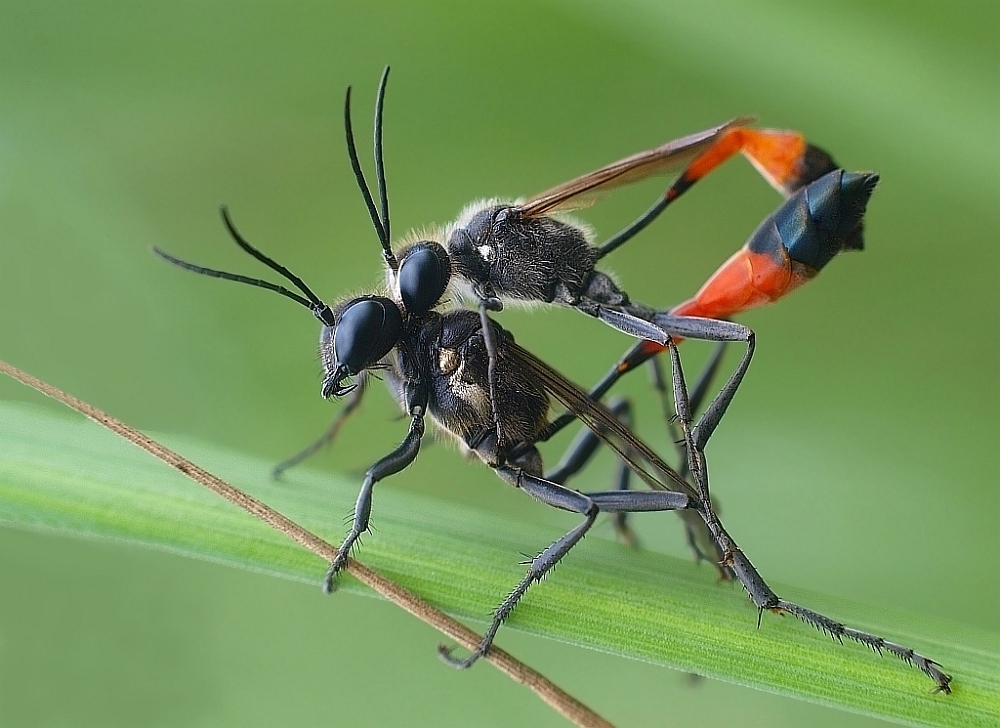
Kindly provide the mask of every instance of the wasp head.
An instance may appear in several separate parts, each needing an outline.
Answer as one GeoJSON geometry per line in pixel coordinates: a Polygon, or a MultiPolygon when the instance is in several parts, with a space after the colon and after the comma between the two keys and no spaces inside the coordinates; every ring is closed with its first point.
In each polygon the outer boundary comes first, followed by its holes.
{"type": "Polygon", "coordinates": [[[396,346],[403,334],[403,319],[397,303],[382,296],[367,295],[353,299],[338,307],[333,325],[324,325],[320,336],[320,351],[324,372],[321,394],[325,398],[347,395],[357,385],[351,384],[345,385],[344,381],[377,364],[396,346]]]}
{"type": "Polygon", "coordinates": [[[402,253],[395,279],[400,298],[406,311],[411,314],[420,314],[431,310],[442,298],[451,278],[452,270],[448,254],[439,243],[431,241],[420,241],[411,246],[402,253]]]}

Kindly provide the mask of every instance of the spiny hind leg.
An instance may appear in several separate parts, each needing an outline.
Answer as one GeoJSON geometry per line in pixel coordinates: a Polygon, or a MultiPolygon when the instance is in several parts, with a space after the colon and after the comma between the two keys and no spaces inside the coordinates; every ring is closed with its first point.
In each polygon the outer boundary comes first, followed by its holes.
{"type": "Polygon", "coordinates": [[[908,647],[887,640],[879,636],[847,626],[822,614],[781,598],[774,592],[725,529],[710,505],[702,504],[697,511],[726,555],[726,561],[745,589],[758,610],[758,629],[764,610],[777,614],[788,613],[826,633],[839,642],[846,638],[856,641],[869,647],[878,653],[889,652],[909,664],[914,665],[935,682],[934,692],[950,693],[952,677],[943,671],[940,664],[908,647]]]}
{"type": "Polygon", "coordinates": [[[353,516],[351,529],[339,548],[337,555],[328,568],[323,585],[324,591],[331,594],[335,589],[336,579],[340,571],[346,566],[352,549],[369,527],[374,485],[381,480],[399,472],[409,466],[418,455],[421,441],[425,430],[422,406],[411,409],[411,422],[406,437],[394,451],[376,462],[368,470],[358,496],[353,516]]]}
{"type": "Polygon", "coordinates": [[[528,562],[529,569],[526,575],[494,611],[493,620],[479,646],[463,659],[452,655],[453,649],[439,644],[438,653],[449,665],[461,669],[468,668],[489,651],[498,630],[533,584],[539,581],[582,539],[592,526],[600,512],[643,512],[687,509],[691,504],[686,494],[669,491],[612,491],[584,494],[518,469],[504,466],[497,469],[498,475],[537,500],[559,509],[582,514],[585,520],[558,539],[528,562]]]}

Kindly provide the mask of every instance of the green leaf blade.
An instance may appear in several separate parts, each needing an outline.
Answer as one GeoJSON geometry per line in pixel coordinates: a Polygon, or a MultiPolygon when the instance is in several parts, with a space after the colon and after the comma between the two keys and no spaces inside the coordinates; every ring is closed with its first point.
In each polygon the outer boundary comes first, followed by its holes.
{"type": "MultiPolygon", "coordinates": [[[[926,652],[955,676],[953,696],[931,695],[931,683],[921,673],[888,656],[880,657],[853,643],[842,646],[790,617],[765,616],[760,630],[756,629],[756,610],[738,587],[716,584],[712,570],[656,553],[638,552],[591,537],[529,594],[508,623],[510,628],[910,725],[989,726],[1000,724],[1000,650],[996,636],[966,627],[780,587],[788,597],[846,622],[926,652]]],[[[121,540],[318,584],[326,565],[284,537],[93,424],[61,418],[45,411],[5,402],[0,408],[0,524],[121,540]]],[[[554,529],[521,523],[500,523],[491,514],[386,487],[376,494],[376,533],[367,537],[362,560],[449,612],[481,621],[523,573],[518,553],[542,547],[559,535],[554,529]]],[[[178,450],[335,543],[342,534],[341,519],[352,507],[358,483],[308,472],[297,473],[278,484],[267,479],[267,462],[172,438],[178,450]]],[[[346,588],[361,589],[349,579],[346,588]]]]}

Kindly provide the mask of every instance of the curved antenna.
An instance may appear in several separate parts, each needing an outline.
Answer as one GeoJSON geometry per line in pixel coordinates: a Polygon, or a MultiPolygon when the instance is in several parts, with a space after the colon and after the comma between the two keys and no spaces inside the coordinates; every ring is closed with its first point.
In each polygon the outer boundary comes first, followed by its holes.
{"type": "Polygon", "coordinates": [[[246,252],[290,281],[306,296],[304,297],[280,285],[264,280],[195,265],[179,259],[154,246],[152,250],[158,256],[170,263],[191,272],[259,287],[276,292],[310,309],[321,322],[329,326],[334,326],[336,322],[331,308],[314,294],[299,277],[258,250],[246,241],[236,229],[229,216],[227,207],[221,206],[221,212],[225,225],[236,243],[246,252]]]}
{"type": "Polygon", "coordinates": [[[224,223],[231,236],[240,248],[284,277],[295,285],[306,297],[310,303],[310,307],[318,318],[329,326],[334,325],[334,318],[329,306],[316,296],[302,280],[286,268],[262,253],[248,242],[238,231],[230,218],[227,206],[223,205],[220,210],[224,223]]]}
{"type": "Polygon", "coordinates": [[[351,164],[359,187],[367,205],[371,219],[381,243],[384,257],[388,265],[395,271],[398,267],[398,263],[391,249],[388,238],[365,178],[358,157],[352,128],[350,108],[351,90],[350,85],[346,91],[344,112],[346,140],[351,164]]]}
{"type": "Polygon", "coordinates": [[[174,257],[156,246],[152,246],[151,250],[155,255],[176,266],[192,272],[222,279],[234,281],[271,290],[287,297],[295,301],[306,308],[313,309],[313,305],[310,301],[280,285],[272,283],[268,281],[199,266],[174,257]]]}
{"type": "Polygon", "coordinates": [[[240,248],[293,283],[299,290],[303,292],[313,306],[321,307],[325,305],[305,284],[300,278],[292,273],[286,268],[262,253],[246,241],[236,228],[230,217],[227,206],[223,205],[219,208],[224,222],[230,234],[240,248]]]}
{"type": "Polygon", "coordinates": [[[382,74],[377,93],[374,127],[374,142],[375,164],[378,188],[381,205],[381,216],[386,240],[391,241],[389,206],[387,197],[384,167],[382,138],[383,134],[383,108],[387,79],[391,68],[387,65],[382,74]]]}

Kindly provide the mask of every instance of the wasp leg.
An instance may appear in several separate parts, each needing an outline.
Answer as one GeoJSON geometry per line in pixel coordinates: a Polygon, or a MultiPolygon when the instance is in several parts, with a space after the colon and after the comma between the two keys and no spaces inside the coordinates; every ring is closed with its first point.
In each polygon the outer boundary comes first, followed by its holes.
{"type": "Polygon", "coordinates": [[[585,520],[530,560],[528,573],[495,610],[492,623],[478,647],[462,660],[451,655],[452,649],[442,645],[438,646],[439,655],[451,666],[461,669],[468,668],[488,652],[497,632],[532,584],[541,580],[584,536],[591,527],[600,512],[633,512],[687,509],[691,503],[685,494],[669,491],[614,491],[585,494],[527,473],[520,469],[505,466],[495,469],[501,477],[543,503],[564,510],[585,515],[585,520]]]}
{"type": "Polygon", "coordinates": [[[298,465],[332,442],[345,422],[360,406],[365,392],[368,376],[367,371],[363,371],[357,377],[356,386],[346,399],[342,408],[336,415],[322,435],[308,446],[275,466],[271,472],[271,478],[277,480],[287,470],[298,465]]]}
{"type": "MultiPolygon", "coordinates": [[[[701,453],[720,422],[736,393],[750,365],[755,347],[755,334],[747,327],[733,322],[704,318],[680,316],[661,311],[652,315],[656,325],[677,339],[690,338],[722,342],[744,341],[747,345],[743,358],[719,393],[708,406],[696,424],[692,427],[691,407],[683,380],[680,358],[673,341],[668,341],[672,362],[672,378],[675,410],[683,435],[688,463],[695,478],[701,498],[709,498],[706,476],[700,472],[701,457],[694,454],[701,453]]],[[[594,390],[607,389],[619,378],[659,352],[663,348],[651,341],[645,341],[632,348],[594,390]]]]}
{"type": "Polygon", "coordinates": [[[328,593],[334,591],[336,577],[346,564],[352,548],[362,534],[368,530],[372,503],[372,491],[377,482],[404,469],[412,463],[418,454],[421,440],[425,430],[423,408],[417,407],[412,412],[412,417],[408,432],[402,443],[391,453],[378,461],[368,469],[356,503],[351,531],[342,543],[335,558],[328,569],[324,581],[324,591],[328,593]]]}
{"type": "Polygon", "coordinates": [[[759,130],[736,126],[724,132],[714,144],[692,161],[660,199],[631,224],[599,247],[599,258],[603,257],[628,241],[651,223],[671,204],[701,179],[738,153],[742,153],[768,182],[786,198],[802,187],[838,167],[831,156],[823,150],[808,143],[802,135],[795,132],[771,130],[759,130]]]}
{"type": "MultiPolygon", "coordinates": [[[[585,467],[602,442],[598,435],[588,428],[583,428],[567,449],[555,470],[545,475],[545,479],[558,484],[562,484],[585,467]]],[[[631,402],[624,398],[614,398],[608,405],[608,410],[627,427],[631,429],[633,425],[631,402]]],[[[627,512],[617,512],[613,521],[616,532],[621,540],[630,546],[637,547],[638,541],[628,522],[627,512]]],[[[617,490],[629,490],[631,471],[627,464],[619,459],[616,469],[615,481],[617,490]]]]}
{"type": "MultiPolygon", "coordinates": [[[[718,342],[709,360],[702,370],[694,386],[690,390],[691,407],[693,412],[700,412],[709,388],[713,382],[728,346],[728,342],[718,342]]],[[[654,359],[651,363],[656,364],[658,360],[654,359]]]]}
{"type": "MultiPolygon", "coordinates": [[[[621,541],[632,548],[640,548],[640,543],[629,520],[627,511],[620,511],[614,514],[613,523],[616,533],[621,541]]],[[[631,477],[631,468],[620,459],[616,467],[615,481],[616,491],[630,491],[631,477]]],[[[629,422],[625,424],[631,429],[633,423],[629,422]]]]}
{"type": "MultiPolygon", "coordinates": [[[[657,326],[673,336],[721,342],[743,341],[747,343],[747,349],[741,362],[723,388],[706,410],[694,429],[693,436],[696,444],[702,449],[719,423],[741,382],[750,364],[755,344],[754,332],[747,327],[733,322],[702,318],[671,315],[665,312],[654,314],[654,319],[657,326]]],[[[665,347],[653,341],[645,340],[635,344],[589,392],[592,399],[599,400],[614,386],[621,377],[662,352],[665,347]]],[[[577,418],[573,413],[564,413],[549,424],[539,435],[537,441],[541,442],[549,439],[577,418]]]]}
{"type": "MultiPolygon", "coordinates": [[[[743,341],[747,345],[742,360],[723,387],[706,409],[693,428],[692,435],[694,445],[699,451],[703,449],[719,424],[741,383],[750,365],[755,347],[755,334],[750,328],[733,322],[704,318],[678,316],[668,313],[659,313],[653,318],[657,324],[673,336],[723,342],[743,341]]],[[[686,399],[686,389],[678,383],[679,371],[679,358],[673,350],[675,403],[678,407],[678,417],[683,418],[680,410],[682,406],[690,413],[686,403],[678,403],[675,399],[686,399]]]]}
{"type": "Polygon", "coordinates": [[[654,310],[630,302],[629,298],[607,274],[599,271],[593,271],[580,289],[577,296],[569,305],[586,314],[599,319],[614,328],[632,337],[652,341],[666,347],[668,335],[653,322],[654,310]]]}
{"type": "Polygon", "coordinates": [[[941,669],[941,665],[908,647],[892,642],[873,634],[852,628],[821,614],[782,599],[773,592],[750,561],[723,527],[711,506],[700,506],[697,511],[727,555],[727,561],[758,610],[758,629],[764,609],[780,615],[788,613],[826,633],[832,638],[842,643],[845,637],[867,646],[879,654],[886,651],[917,667],[936,683],[935,692],[951,693],[951,677],[941,669]]]}
{"type": "MultiPolygon", "coordinates": [[[[593,314],[602,321],[614,328],[632,337],[655,342],[663,346],[667,345],[668,336],[661,328],[654,323],[629,313],[596,304],[593,314]]],[[[587,307],[582,302],[576,307],[587,312],[587,307]]]]}
{"type": "Polygon", "coordinates": [[[480,318],[480,326],[488,358],[488,379],[490,399],[497,439],[497,450],[502,456],[506,451],[506,445],[502,425],[502,420],[498,408],[498,400],[496,394],[496,380],[497,348],[493,324],[489,318],[488,311],[502,311],[503,306],[501,301],[494,297],[481,298],[478,309],[480,318]]]}
{"type": "MultiPolygon", "coordinates": [[[[682,430],[686,461],[695,480],[697,490],[702,500],[712,509],[707,467],[703,451],[708,440],[726,411],[742,381],[752,359],[755,343],[755,336],[751,329],[738,324],[713,320],[671,316],[665,313],[665,327],[678,335],[694,335],[698,338],[710,338],[723,342],[744,339],[747,344],[747,349],[741,362],[721,391],[705,410],[696,425],[692,428],[692,408],[684,378],[682,364],[676,345],[671,342],[669,348],[671,358],[672,384],[676,415],[682,430]]],[[[698,540],[700,535],[703,540],[705,535],[703,529],[695,529],[687,521],[689,542],[698,554],[709,549],[698,540]]],[[[732,570],[727,558],[723,558],[719,565],[720,577],[724,579],[732,578],[732,570]]],[[[726,553],[725,546],[714,538],[715,551],[726,553]]]]}
{"type": "MultiPolygon", "coordinates": [[[[675,421],[680,423],[681,437],[675,440],[680,451],[683,469],[679,471],[684,477],[692,475],[701,499],[710,500],[707,472],[704,467],[702,453],[696,449],[690,423],[693,412],[698,411],[721,357],[722,352],[727,342],[720,342],[713,357],[701,374],[695,391],[690,396],[684,379],[681,361],[676,345],[670,344],[673,398],[675,417],[668,421],[672,426],[675,421]]],[[[724,563],[724,553],[706,530],[704,523],[692,513],[684,511],[683,516],[688,543],[699,562],[703,559],[715,563],[721,580],[728,581],[734,576],[730,567],[724,563]]],[[[656,364],[660,379],[658,388],[666,389],[658,365],[658,360],[654,358],[651,363],[656,364]]],[[[660,395],[665,399],[665,391],[660,395]]],[[[675,425],[671,430],[677,430],[675,425]]]]}
{"type": "MultiPolygon", "coordinates": [[[[680,461],[678,473],[685,478],[689,472],[686,449],[681,434],[678,429],[672,400],[668,392],[660,361],[656,356],[648,360],[651,383],[658,395],[667,429],[673,442],[675,443],[680,461]]],[[[701,406],[709,388],[716,375],[729,342],[718,342],[709,360],[703,368],[694,386],[689,390],[690,410],[695,413],[701,412],[701,406]]]]}
{"type": "MultiPolygon", "coordinates": [[[[661,328],[680,337],[714,340],[721,343],[742,340],[747,342],[748,348],[740,365],[694,429],[684,438],[686,459],[689,440],[696,446],[711,435],[732,399],[752,359],[754,336],[752,330],[739,324],[711,319],[654,314],[657,324],[661,325],[660,317],[664,318],[661,328]],[[705,428],[699,429],[704,420],[705,428]]],[[[660,344],[647,340],[636,343],[588,393],[594,400],[600,400],[621,377],[662,352],[664,348],[660,344]]],[[[706,559],[716,564],[719,578],[725,580],[732,578],[731,570],[720,564],[722,553],[699,519],[682,514],[689,544],[698,560],[706,559]]],[[[549,424],[539,435],[538,441],[546,441],[577,418],[573,413],[565,413],[549,424]]],[[[698,408],[717,366],[722,352],[718,350],[697,385],[698,408]]],[[[695,481],[700,493],[704,482],[707,492],[707,477],[695,481]]],[[[679,386],[675,374],[675,390],[679,386]]]]}

